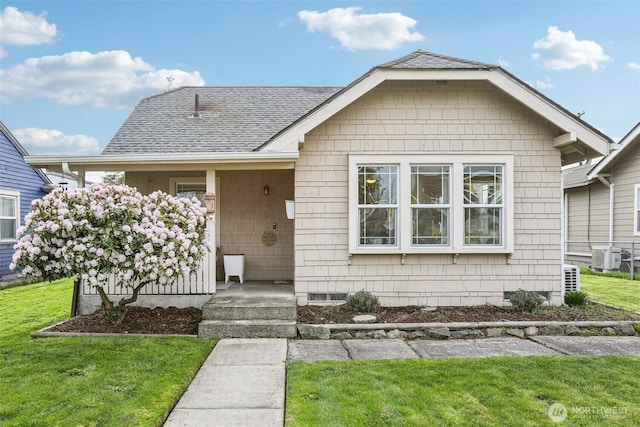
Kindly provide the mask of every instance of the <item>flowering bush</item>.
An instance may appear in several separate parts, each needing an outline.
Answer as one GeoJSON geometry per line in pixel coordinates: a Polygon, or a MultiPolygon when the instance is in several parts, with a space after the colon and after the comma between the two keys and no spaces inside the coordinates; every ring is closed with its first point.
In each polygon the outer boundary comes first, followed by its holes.
{"type": "Polygon", "coordinates": [[[34,201],[22,227],[18,231],[19,240],[14,247],[12,269],[21,269],[25,276],[50,280],[77,275],[83,279],[100,294],[104,309],[121,314],[125,305],[135,301],[141,288],[149,283],[170,284],[179,276],[186,275],[196,269],[209,248],[205,236],[206,223],[205,210],[196,199],[177,198],[159,191],[143,197],[135,188],[120,185],[106,186],[96,185],[90,189],[54,190],[43,198],[34,201]],[[111,274],[115,274],[117,285],[131,288],[133,295],[114,306],[102,289],[111,274]]]}

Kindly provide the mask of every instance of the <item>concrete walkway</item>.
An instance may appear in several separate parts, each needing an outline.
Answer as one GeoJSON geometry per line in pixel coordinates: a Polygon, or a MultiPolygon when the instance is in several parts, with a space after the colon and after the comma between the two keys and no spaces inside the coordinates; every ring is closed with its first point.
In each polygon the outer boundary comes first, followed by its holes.
{"type": "Polygon", "coordinates": [[[290,340],[288,350],[288,361],[297,361],[388,359],[459,357],[525,356],[542,355],[640,355],[640,337],[604,336],[583,337],[569,336],[538,336],[525,339],[505,337],[495,338],[448,340],[420,340],[406,341],[399,339],[354,339],[341,341],[337,340],[290,340]]]}
{"type": "Polygon", "coordinates": [[[275,426],[282,427],[284,423],[285,383],[285,365],[287,353],[287,339],[222,339],[217,344],[172,412],[164,425],[165,427],[190,426],[275,426]]]}
{"type": "Polygon", "coordinates": [[[640,355],[640,337],[614,337],[539,336],[522,339],[509,337],[456,340],[423,340],[405,341],[400,339],[304,340],[290,340],[279,338],[259,339],[223,339],[219,341],[166,421],[164,427],[248,426],[280,427],[284,425],[286,361],[298,361],[429,358],[552,355],[640,355]]]}

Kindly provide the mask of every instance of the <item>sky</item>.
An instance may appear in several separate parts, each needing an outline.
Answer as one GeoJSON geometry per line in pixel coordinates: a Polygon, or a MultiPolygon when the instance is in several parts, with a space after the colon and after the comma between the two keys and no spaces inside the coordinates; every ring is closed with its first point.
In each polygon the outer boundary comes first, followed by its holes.
{"type": "Polygon", "coordinates": [[[0,0],[0,119],[30,154],[98,155],[142,98],[182,86],[346,86],[375,66],[419,49],[450,56],[499,65],[615,140],[621,140],[640,120],[640,1],[625,0],[537,1],[401,1],[351,1],[81,0],[16,1],[0,0]]]}

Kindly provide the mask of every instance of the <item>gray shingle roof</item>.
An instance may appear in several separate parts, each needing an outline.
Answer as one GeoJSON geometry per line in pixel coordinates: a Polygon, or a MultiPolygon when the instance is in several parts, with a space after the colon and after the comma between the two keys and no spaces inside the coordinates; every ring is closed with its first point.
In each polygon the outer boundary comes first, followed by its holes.
{"type": "Polygon", "coordinates": [[[588,162],[586,164],[573,167],[566,169],[562,172],[563,176],[563,185],[565,189],[584,186],[588,184],[593,180],[588,180],[587,176],[590,170],[594,168],[594,165],[588,162]]]}
{"type": "Polygon", "coordinates": [[[211,152],[237,152],[252,151],[267,141],[274,135],[340,90],[334,87],[184,87],[166,93],[142,99],[103,151],[104,155],[146,153],[211,152]],[[195,94],[199,95],[200,118],[191,118],[195,108],[195,94]]]}
{"type": "Polygon", "coordinates": [[[374,68],[410,69],[484,69],[499,68],[495,65],[488,64],[436,54],[419,50],[397,59],[380,65],[374,68]]]}

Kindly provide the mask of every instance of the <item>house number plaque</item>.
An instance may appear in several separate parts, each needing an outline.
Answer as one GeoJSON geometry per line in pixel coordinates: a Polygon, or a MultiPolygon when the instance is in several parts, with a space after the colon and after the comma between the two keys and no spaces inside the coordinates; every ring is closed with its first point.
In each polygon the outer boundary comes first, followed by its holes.
{"type": "Polygon", "coordinates": [[[262,235],[262,243],[266,246],[272,246],[275,244],[276,240],[276,234],[271,231],[265,231],[262,235]]]}

